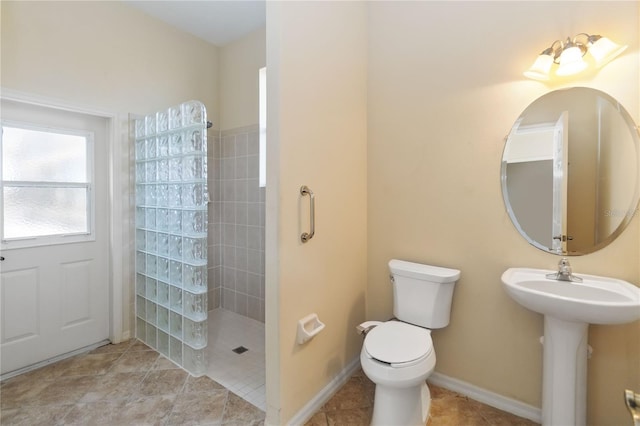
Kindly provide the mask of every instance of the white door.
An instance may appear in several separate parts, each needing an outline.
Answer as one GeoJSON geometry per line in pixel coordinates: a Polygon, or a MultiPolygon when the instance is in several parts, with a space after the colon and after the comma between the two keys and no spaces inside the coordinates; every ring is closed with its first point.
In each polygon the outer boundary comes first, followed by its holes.
{"type": "Polygon", "coordinates": [[[0,372],[4,374],[106,340],[109,332],[108,205],[107,123],[104,118],[2,100],[1,189],[0,227],[2,256],[0,275],[0,372]]]}
{"type": "Polygon", "coordinates": [[[552,224],[553,250],[559,254],[561,254],[567,251],[567,226],[568,174],[568,111],[564,111],[554,126],[553,167],[553,220],[552,224]]]}

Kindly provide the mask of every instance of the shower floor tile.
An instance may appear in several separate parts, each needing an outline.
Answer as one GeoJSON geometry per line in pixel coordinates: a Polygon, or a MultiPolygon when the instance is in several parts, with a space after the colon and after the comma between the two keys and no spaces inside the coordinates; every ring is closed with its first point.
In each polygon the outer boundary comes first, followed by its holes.
{"type": "Polygon", "coordinates": [[[208,376],[242,398],[264,411],[266,407],[265,388],[265,327],[263,323],[223,309],[216,309],[209,312],[208,321],[208,346],[207,350],[208,362],[208,376]],[[233,350],[241,346],[249,350],[241,353],[234,352],[233,350]]]}

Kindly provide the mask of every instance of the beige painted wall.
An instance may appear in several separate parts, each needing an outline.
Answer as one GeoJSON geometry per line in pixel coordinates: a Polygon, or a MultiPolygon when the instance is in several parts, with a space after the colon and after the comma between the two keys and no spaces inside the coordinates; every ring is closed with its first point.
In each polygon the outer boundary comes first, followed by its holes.
{"type": "MultiPolygon", "coordinates": [[[[206,105],[210,119],[218,123],[217,82],[218,52],[216,47],[148,16],[119,2],[24,2],[2,1],[1,54],[1,85],[3,89],[10,89],[68,104],[116,114],[144,114],[191,99],[199,99],[206,105]]],[[[130,242],[128,225],[125,225],[123,238],[127,243],[122,252],[124,267],[124,331],[133,334],[133,281],[132,272],[133,246],[130,242]]],[[[124,202],[123,223],[128,224],[131,216],[128,209],[129,183],[129,140],[121,139],[123,159],[122,177],[124,202]]]]}
{"type": "Polygon", "coordinates": [[[64,100],[110,111],[142,114],[190,99],[198,99],[205,103],[209,116],[218,123],[217,69],[218,57],[217,47],[118,2],[2,1],[2,86],[13,89],[64,100]]]}
{"type": "MultiPolygon", "coordinates": [[[[384,320],[392,314],[392,297],[386,264],[391,257],[461,269],[462,276],[455,290],[450,327],[433,332],[438,372],[535,406],[541,406],[542,351],[538,339],[542,332],[542,317],[515,304],[501,288],[500,275],[512,265],[554,269],[559,259],[529,246],[513,227],[505,210],[500,191],[500,163],[504,140],[514,121],[530,102],[552,89],[567,86],[589,86],[603,90],[619,100],[636,119],[640,119],[638,2],[582,2],[577,12],[576,2],[378,2],[369,4],[368,111],[368,257],[367,317],[384,320]],[[525,79],[522,74],[540,51],[554,40],[583,31],[606,35],[630,46],[624,55],[596,73],[589,73],[579,78],[543,84],[525,79]]],[[[588,341],[595,351],[589,363],[588,424],[631,424],[621,396],[625,388],[640,389],[640,322],[622,326],[591,326],[588,341]]],[[[623,235],[611,245],[596,253],[571,259],[575,271],[617,277],[639,285],[639,229],[637,216],[623,235]]]]}
{"type": "MultiPolygon", "coordinates": [[[[434,334],[439,371],[509,397],[539,406],[541,351],[537,339],[542,332],[541,319],[512,302],[501,289],[498,277],[505,268],[517,265],[552,268],[558,259],[529,247],[512,227],[500,197],[499,170],[503,139],[517,116],[533,99],[558,86],[581,85],[599,88],[618,98],[639,122],[638,56],[640,19],[638,3],[586,2],[576,17],[574,3],[516,2],[485,3],[425,2],[421,3],[370,3],[368,13],[356,2],[328,8],[320,4],[268,4],[269,26],[270,118],[270,180],[267,234],[268,384],[278,390],[268,395],[272,423],[279,424],[292,416],[359,352],[361,339],[353,334],[353,326],[365,318],[365,292],[367,299],[367,319],[386,318],[391,314],[391,294],[385,262],[394,257],[458,268],[464,273],[455,293],[451,326],[434,334]],[[631,45],[625,55],[599,72],[576,81],[547,85],[522,79],[521,72],[551,40],[582,31],[596,31],[631,45]],[[298,244],[298,235],[306,226],[306,199],[299,200],[299,185],[307,184],[317,193],[318,235],[307,245],[298,244]],[[295,321],[313,310],[327,323],[327,329],[305,347],[295,346],[295,321]],[[369,14],[368,72],[365,25],[369,14]]],[[[2,87],[121,113],[143,113],[193,97],[205,101],[212,121],[231,128],[242,120],[218,114],[218,49],[116,2],[2,2],[2,87]]],[[[595,351],[589,366],[589,418],[591,424],[629,423],[629,418],[620,401],[623,388],[639,389],[640,332],[638,325],[591,327],[590,342],[595,351]]],[[[616,242],[600,252],[571,260],[578,272],[605,274],[639,283],[640,235],[637,218],[616,242]]]]}
{"type": "Polygon", "coordinates": [[[220,112],[220,130],[227,130],[245,126],[258,124],[259,117],[258,80],[258,70],[266,65],[266,36],[265,27],[249,34],[245,37],[220,48],[220,63],[219,67],[220,89],[220,103],[223,107],[220,112]]]}
{"type": "Polygon", "coordinates": [[[362,341],[355,331],[355,326],[365,319],[366,261],[366,6],[357,2],[267,2],[268,137],[267,156],[269,160],[266,207],[266,294],[268,424],[283,425],[353,360],[358,356],[362,341]],[[302,347],[295,343],[297,321],[314,311],[327,326],[320,334],[302,347]],[[300,233],[309,229],[309,197],[301,198],[299,191],[301,185],[308,185],[316,195],[316,236],[305,245],[300,242],[300,233]]]}

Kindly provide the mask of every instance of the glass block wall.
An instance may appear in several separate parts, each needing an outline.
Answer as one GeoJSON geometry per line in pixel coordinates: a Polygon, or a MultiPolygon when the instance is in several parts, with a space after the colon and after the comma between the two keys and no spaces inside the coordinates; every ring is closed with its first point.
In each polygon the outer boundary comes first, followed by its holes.
{"type": "Polygon", "coordinates": [[[204,105],[197,101],[190,101],[135,121],[136,215],[136,337],[197,376],[206,373],[207,319],[207,169],[206,112],[204,105]]]}

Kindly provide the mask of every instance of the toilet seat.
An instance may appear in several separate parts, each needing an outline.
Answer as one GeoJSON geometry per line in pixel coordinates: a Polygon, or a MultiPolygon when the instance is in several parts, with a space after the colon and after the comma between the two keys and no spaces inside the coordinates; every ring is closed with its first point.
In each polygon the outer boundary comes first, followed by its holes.
{"type": "Polygon", "coordinates": [[[427,357],[433,352],[433,346],[430,330],[413,325],[397,321],[388,321],[374,328],[368,332],[364,341],[364,349],[369,356],[374,359],[388,364],[392,367],[397,368],[407,367],[419,363],[427,357]]]}

